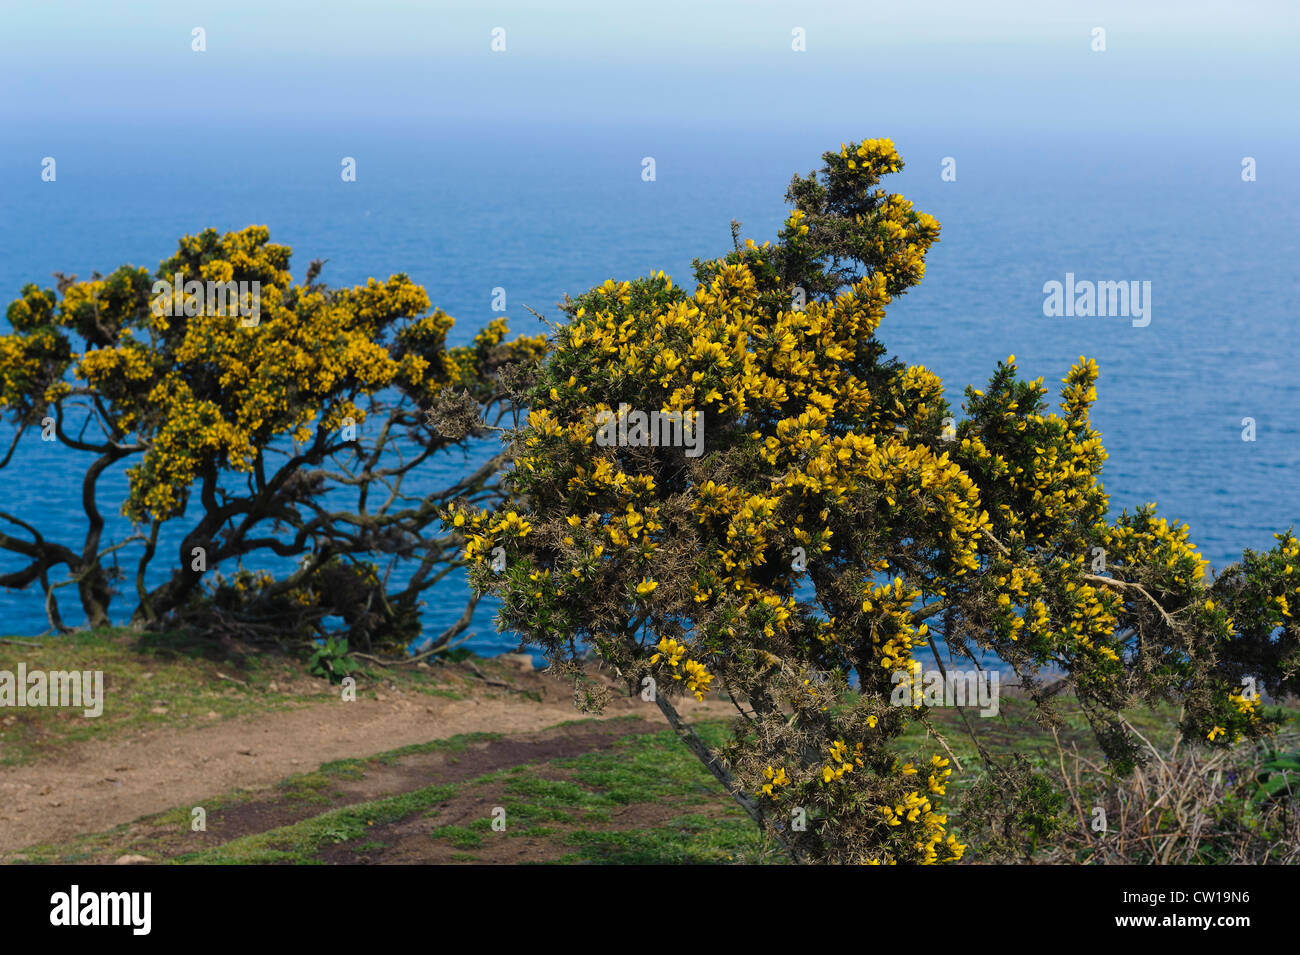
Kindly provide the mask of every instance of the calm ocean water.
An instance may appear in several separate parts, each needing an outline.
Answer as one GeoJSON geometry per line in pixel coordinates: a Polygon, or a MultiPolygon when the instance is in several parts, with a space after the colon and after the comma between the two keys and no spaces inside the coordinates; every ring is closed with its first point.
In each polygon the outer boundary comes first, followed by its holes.
{"type": "MultiPolygon", "coordinates": [[[[533,333],[540,325],[522,306],[554,314],[554,301],[611,277],[628,278],[661,268],[686,283],[692,257],[724,253],[733,216],[758,242],[775,235],[790,174],[814,168],[822,151],[863,135],[892,135],[910,168],[888,183],[942,222],[942,241],[930,254],[926,280],[891,309],[880,332],[895,354],[939,372],[956,402],[965,384],[984,381],[998,360],[1014,352],[1022,374],[1055,384],[1081,353],[1096,359],[1102,371],[1095,417],[1111,456],[1103,476],[1115,510],[1157,500],[1166,516],[1190,523],[1193,540],[1216,568],[1249,547],[1265,548],[1300,516],[1300,352],[1295,329],[1300,195],[1293,143],[1256,144],[1260,180],[1241,182],[1239,145],[1212,141],[1053,136],[1016,142],[975,134],[940,137],[931,131],[863,128],[702,132],[631,127],[502,130],[465,124],[430,129],[310,130],[228,123],[194,147],[163,129],[126,126],[64,128],[54,137],[10,129],[0,154],[0,292],[7,304],[29,280],[49,285],[55,269],[85,277],[127,263],[155,268],[184,233],[266,223],[274,240],[294,247],[293,273],[300,280],[311,258],[329,259],[322,278],[341,285],[405,270],[458,322],[452,343],[463,343],[490,317],[491,291],[504,286],[514,329],[533,333]],[[1124,318],[1046,318],[1042,285],[1069,272],[1080,279],[1152,282],[1151,323],[1140,329],[1124,318]],[[359,181],[344,184],[338,174],[342,156],[356,157],[359,181]],[[40,182],[43,156],[57,158],[57,182],[40,182]],[[944,156],[957,159],[957,181],[939,180],[944,156]],[[641,181],[642,157],[656,159],[657,181],[641,181]],[[1244,417],[1257,421],[1257,441],[1242,441],[1244,417]]],[[[0,476],[0,506],[36,524],[47,537],[74,543],[80,534],[79,475],[57,445],[31,442],[0,476]]],[[[0,591],[0,632],[35,635],[47,628],[40,595],[0,591]]],[[[438,632],[461,613],[463,584],[457,579],[428,596],[427,631],[438,632]]],[[[515,639],[495,633],[490,606],[480,606],[471,646],[487,655],[513,648],[515,639]]],[[[456,456],[422,476],[428,487],[442,486],[467,464],[456,456]]],[[[119,471],[102,486],[103,503],[126,484],[119,471]]],[[[76,621],[75,602],[65,590],[64,618],[76,621]]],[[[124,593],[114,608],[123,617],[133,604],[124,593]]],[[[19,565],[4,554],[0,570],[19,565]]]]}

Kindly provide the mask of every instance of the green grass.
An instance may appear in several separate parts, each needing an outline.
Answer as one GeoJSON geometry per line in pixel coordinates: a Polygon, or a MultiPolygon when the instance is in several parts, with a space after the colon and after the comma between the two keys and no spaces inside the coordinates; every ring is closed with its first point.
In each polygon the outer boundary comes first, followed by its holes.
{"type": "Polygon", "coordinates": [[[172,861],[179,863],[226,864],[319,864],[318,852],[325,847],[367,837],[371,826],[378,824],[396,822],[449,798],[457,791],[453,785],[434,785],[394,797],[329,811],[298,823],[234,840],[219,847],[179,856],[172,861]]]}
{"type": "Polygon", "coordinates": [[[722,819],[686,814],[661,827],[620,831],[580,831],[569,835],[568,842],[575,848],[556,861],[561,864],[586,863],[622,864],[719,864],[741,862],[781,862],[781,858],[764,853],[753,822],[738,811],[722,819]]]}
{"type": "MultiPolygon", "coordinates": [[[[389,848],[381,831],[388,824],[409,823],[446,860],[456,862],[500,861],[527,850],[530,858],[547,862],[656,864],[778,861],[748,818],[671,731],[623,736],[607,747],[571,757],[508,767],[457,783],[440,784],[339,808],[340,784],[422,754],[443,751],[451,762],[467,747],[500,739],[499,734],[472,734],[398,748],[366,758],[335,761],[281,781],[269,796],[316,814],[294,823],[189,852],[190,808],[175,808],[104,832],[23,850],[26,861],[72,863],[153,848],[139,853],[175,862],[216,864],[319,863],[338,857],[340,846],[358,860],[381,857],[389,848]],[[493,831],[490,812],[498,805],[505,810],[506,830],[493,831]],[[456,800],[460,815],[439,826],[444,807],[456,800]]],[[[34,669],[103,669],[106,677],[105,715],[99,721],[53,709],[0,712],[0,760],[13,764],[33,759],[67,742],[154,725],[203,726],[222,718],[322,701],[338,691],[321,680],[307,685],[301,661],[271,654],[230,657],[217,644],[110,629],[47,639],[30,648],[0,644],[0,670],[21,659],[34,669]],[[293,681],[301,691],[287,694],[270,688],[293,681]],[[164,700],[166,713],[150,713],[164,700]]],[[[1050,730],[1034,720],[1032,704],[1003,692],[999,716],[985,718],[966,713],[982,743],[995,757],[1019,751],[1040,768],[1056,766],[1056,743],[1050,730]]],[[[957,712],[936,707],[929,719],[968,772],[953,774],[952,796],[981,777],[981,760],[957,712]]],[[[1100,755],[1077,702],[1059,698],[1060,740],[1092,758],[1100,755]]],[[[445,671],[398,667],[377,674],[405,690],[452,696],[445,671]]],[[[1164,707],[1125,714],[1132,724],[1158,747],[1169,744],[1176,732],[1177,709],[1164,707]]],[[[922,724],[912,724],[895,748],[907,758],[947,752],[922,724]]],[[[202,800],[209,815],[268,796],[238,790],[202,800]]],[[[714,746],[726,739],[726,723],[700,723],[696,729],[714,746]]],[[[570,720],[557,726],[581,725],[586,720],[570,720]]]]}
{"type": "MultiPolygon", "coordinates": [[[[608,749],[545,763],[509,767],[456,784],[434,785],[408,793],[322,813],[307,820],[175,858],[173,862],[215,864],[321,863],[323,852],[346,843],[361,858],[380,849],[374,827],[438,814],[439,806],[459,797],[481,805],[482,816],[468,823],[434,826],[426,836],[459,851],[446,854],[451,861],[478,861],[494,839],[533,839],[549,843],[555,861],[664,863],[677,862],[723,862],[764,857],[762,842],[752,823],[670,731],[624,737],[608,749]],[[618,810],[638,804],[669,812],[663,825],[610,828],[618,810]],[[505,810],[506,828],[498,833],[492,829],[492,811],[497,805],[505,810]]],[[[321,768],[321,774],[344,772],[360,761],[346,761],[321,768]]],[[[418,748],[409,747],[373,758],[386,763],[418,748]]],[[[283,785],[299,789],[316,774],[306,774],[283,785]]],[[[724,727],[707,723],[702,728],[709,736],[720,737],[724,727]]]]}
{"type": "Polygon", "coordinates": [[[485,834],[478,828],[487,829],[491,827],[485,822],[481,827],[476,828],[454,825],[438,827],[432,831],[431,837],[435,839],[445,839],[457,848],[468,849],[480,848],[485,843],[485,834]]]}
{"type": "MultiPolygon", "coordinates": [[[[410,792],[325,811],[295,823],[170,858],[171,862],[213,864],[318,864],[338,858],[340,847],[358,861],[381,857],[390,848],[381,827],[397,823],[444,848],[431,854],[450,862],[508,861],[527,850],[533,862],[643,864],[781,862],[747,817],[671,731],[622,736],[607,748],[571,757],[507,767],[456,783],[431,785],[410,792]],[[460,807],[460,822],[436,825],[436,818],[453,802],[460,807]],[[492,829],[492,809],[505,809],[505,831],[492,829]],[[466,808],[479,815],[466,821],[466,808]]],[[[474,734],[402,748],[363,759],[340,760],[282,781],[276,795],[308,803],[329,804],[338,781],[358,778],[369,769],[435,750],[454,753],[470,745],[501,738],[493,734],[474,734]]],[[[1017,750],[1045,763],[1056,758],[1052,733],[1032,720],[1028,703],[1004,698],[1000,717],[972,721],[983,742],[997,756],[1017,750]]],[[[189,825],[188,809],[178,809],[67,844],[25,851],[30,862],[82,862],[105,850],[130,853],[129,835],[140,830],[183,832],[189,825]]],[[[969,771],[953,778],[955,791],[972,783],[982,772],[973,747],[954,712],[932,710],[932,720],[969,771]]],[[[1158,744],[1173,739],[1176,712],[1133,713],[1141,731],[1158,744]]],[[[1077,740],[1083,752],[1096,751],[1078,718],[1077,704],[1062,700],[1060,709],[1068,729],[1061,731],[1063,741],[1077,740]]],[[[899,753],[937,751],[938,744],[918,725],[900,741],[899,753]]],[[[210,813],[251,798],[239,791],[204,801],[210,813]]],[[[725,723],[700,723],[696,729],[713,745],[726,737],[725,723]]]]}
{"type": "MultiPolygon", "coordinates": [[[[144,844],[161,836],[184,834],[190,831],[192,807],[179,807],[159,813],[151,814],[102,832],[78,836],[65,842],[38,844],[12,854],[34,864],[70,864],[108,853],[113,855],[138,854],[144,844]]],[[[400,748],[363,758],[338,760],[323,764],[316,770],[287,777],[274,786],[273,796],[304,805],[329,805],[339,794],[335,784],[341,781],[361,779],[368,768],[398,763],[402,757],[429,752],[459,752],[476,743],[499,739],[502,735],[493,733],[470,733],[400,748]]],[[[241,789],[203,799],[203,805],[210,819],[222,810],[242,805],[262,797],[255,793],[241,789]]],[[[0,863],[13,860],[0,858],[0,863]]]]}
{"type": "MultiPolygon", "coordinates": [[[[21,660],[29,670],[98,670],[104,673],[103,714],[89,719],[78,709],[52,707],[0,709],[0,765],[23,764],[59,750],[64,744],[153,727],[203,727],[233,717],[315,704],[334,698],[339,691],[325,681],[308,675],[302,660],[286,654],[266,652],[238,653],[224,649],[220,643],[183,634],[138,632],[125,627],[82,631],[41,639],[6,638],[0,645],[0,670],[14,670],[21,660]]],[[[452,699],[463,698],[443,669],[407,666],[384,668],[376,666],[357,672],[359,696],[366,697],[392,688],[452,699]]]]}

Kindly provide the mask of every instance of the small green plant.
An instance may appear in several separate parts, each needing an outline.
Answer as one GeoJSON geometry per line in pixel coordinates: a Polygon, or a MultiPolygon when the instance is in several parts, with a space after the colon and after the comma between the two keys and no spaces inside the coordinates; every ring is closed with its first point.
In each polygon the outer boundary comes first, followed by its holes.
{"type": "Polygon", "coordinates": [[[357,663],[349,657],[349,646],[346,638],[338,637],[330,637],[317,644],[315,649],[308,662],[308,671],[313,675],[328,679],[332,683],[339,683],[357,669],[357,663]]]}
{"type": "Polygon", "coordinates": [[[348,840],[351,836],[350,832],[345,828],[337,825],[328,827],[322,832],[322,838],[334,844],[338,844],[348,840]]]}
{"type": "Polygon", "coordinates": [[[1270,758],[1261,764],[1255,778],[1258,787],[1252,799],[1253,803],[1258,806],[1265,803],[1287,801],[1294,798],[1300,790],[1300,751],[1286,754],[1271,753],[1270,758]]]}

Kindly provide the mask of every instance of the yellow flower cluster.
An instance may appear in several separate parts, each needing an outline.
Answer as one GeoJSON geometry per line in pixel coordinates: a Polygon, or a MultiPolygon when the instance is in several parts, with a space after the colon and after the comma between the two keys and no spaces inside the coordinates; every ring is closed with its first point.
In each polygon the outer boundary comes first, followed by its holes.
{"type": "MultiPolygon", "coordinates": [[[[1086,524],[1104,512],[1108,501],[1097,477],[1107,456],[1098,433],[1090,428],[1086,412],[1096,397],[1096,362],[1081,357],[1063,380],[1061,415],[1037,413],[1007,391],[993,396],[972,388],[976,403],[972,408],[979,423],[979,432],[965,436],[959,446],[959,458],[979,472],[994,509],[998,530],[1011,543],[1038,545],[1050,542],[1055,546],[1078,537],[1081,522],[1086,524]],[[1003,450],[997,454],[989,448],[990,443],[1003,450]]],[[[1030,384],[1034,401],[1047,393],[1039,378],[1030,384]]],[[[1015,372],[1014,355],[1003,363],[1008,373],[1015,372]]]]}
{"type": "Polygon", "coordinates": [[[1185,524],[1170,525],[1166,519],[1156,517],[1154,503],[1141,509],[1130,519],[1107,529],[1105,540],[1108,561],[1135,566],[1153,566],[1166,568],[1169,589],[1179,589],[1203,582],[1209,564],[1188,540],[1189,530],[1185,524]]]}
{"type": "MultiPolygon", "coordinates": [[[[714,678],[702,664],[693,660],[688,660],[684,666],[687,690],[693,694],[697,700],[702,702],[714,678]]],[[[675,676],[675,680],[681,677],[675,676]]]]}
{"type": "Polygon", "coordinates": [[[1018,641],[1026,630],[1033,636],[1046,636],[1049,632],[1049,614],[1046,604],[1036,596],[1041,590],[1042,578],[1037,569],[1030,565],[1014,564],[1004,560],[996,562],[991,570],[998,576],[991,577],[999,591],[997,602],[999,621],[1006,630],[1011,640],[1018,641]]]}
{"type": "Polygon", "coordinates": [[[764,778],[768,781],[761,787],[760,794],[776,799],[778,795],[775,790],[781,786],[788,785],[790,781],[784,768],[773,769],[769,764],[764,771],[764,778]]]}
{"type": "Polygon", "coordinates": [[[869,165],[881,172],[894,172],[901,168],[901,160],[893,142],[887,138],[875,138],[861,141],[858,145],[841,143],[840,157],[848,160],[849,169],[855,168],[860,164],[869,165]]]}
{"type": "MultiPolygon", "coordinates": [[[[915,855],[903,861],[927,864],[959,861],[967,847],[957,841],[954,835],[946,833],[947,815],[938,812],[929,798],[917,791],[911,791],[893,805],[880,805],[878,809],[886,824],[892,827],[910,827],[916,832],[912,845],[915,855]]],[[[946,769],[948,760],[934,756],[931,760],[930,791],[941,795],[945,787],[943,781],[951,771],[946,769]]],[[[916,774],[915,768],[909,762],[901,770],[903,775],[916,774]]]]}
{"type": "Polygon", "coordinates": [[[949,767],[950,759],[940,757],[936,754],[931,757],[931,766],[932,770],[928,780],[929,791],[936,795],[944,795],[946,791],[947,779],[953,771],[949,767]]]}
{"type": "Polygon", "coordinates": [[[843,740],[836,740],[829,746],[830,762],[822,767],[822,774],[823,782],[828,783],[843,778],[844,775],[853,771],[855,766],[860,767],[864,765],[862,757],[863,753],[863,746],[858,742],[851,753],[843,740]]]}
{"type": "Polygon", "coordinates": [[[651,664],[657,664],[661,658],[666,658],[670,667],[677,669],[688,648],[673,638],[661,638],[656,648],[659,651],[650,657],[651,664]]]}
{"type": "Polygon", "coordinates": [[[1244,696],[1244,689],[1239,687],[1232,690],[1229,696],[1229,700],[1235,707],[1240,714],[1249,716],[1254,714],[1258,702],[1257,698],[1248,698],[1244,696]]]}
{"type": "Polygon", "coordinates": [[[656,664],[664,658],[672,670],[674,680],[685,680],[688,691],[692,693],[698,701],[702,701],[714,678],[703,664],[691,659],[684,659],[688,651],[686,646],[671,638],[662,638],[656,646],[657,652],[650,657],[650,664],[656,664]]]}
{"type": "Polygon", "coordinates": [[[1271,623],[1276,627],[1282,627],[1292,623],[1293,616],[1288,595],[1300,596],[1300,541],[1293,532],[1289,531],[1273,535],[1280,542],[1274,550],[1279,559],[1275,562],[1282,565],[1277,581],[1281,591],[1270,596],[1268,609],[1271,623]]]}
{"type": "Polygon", "coordinates": [[[522,540],[531,532],[532,524],[512,509],[495,518],[484,512],[470,512],[458,511],[453,518],[453,526],[462,529],[465,534],[466,545],[465,554],[467,560],[483,563],[489,559],[492,551],[508,539],[522,540]]]}
{"type": "MultiPolygon", "coordinates": [[[[1245,736],[1247,730],[1257,727],[1261,722],[1261,716],[1257,711],[1259,700],[1257,694],[1247,698],[1244,687],[1235,687],[1229,692],[1228,699],[1229,704],[1235,711],[1234,716],[1241,718],[1233,720],[1234,725],[1239,727],[1233,735],[1232,743],[1240,742],[1245,736]]],[[[1224,727],[1214,726],[1207,737],[1211,743],[1220,735],[1224,735],[1228,732],[1224,727]]]]}
{"type": "Polygon", "coordinates": [[[916,624],[912,621],[913,605],[921,595],[921,591],[905,588],[901,577],[895,577],[891,584],[869,584],[862,605],[865,624],[868,628],[877,664],[885,670],[912,670],[912,651],[915,646],[925,646],[928,629],[926,623],[916,624]]]}

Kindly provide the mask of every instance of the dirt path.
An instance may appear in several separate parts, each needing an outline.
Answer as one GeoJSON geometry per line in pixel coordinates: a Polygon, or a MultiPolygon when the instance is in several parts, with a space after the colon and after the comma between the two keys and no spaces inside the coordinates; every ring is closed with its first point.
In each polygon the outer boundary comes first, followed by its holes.
{"type": "MultiPolygon", "coordinates": [[[[385,695],[382,699],[332,702],[241,717],[199,728],[169,728],[68,745],[52,758],[0,770],[0,853],[102,830],[178,806],[200,805],[203,798],[237,789],[256,790],[333,760],[364,757],[403,746],[474,732],[527,733],[580,717],[555,681],[530,673],[519,682],[544,684],[540,702],[518,694],[454,700],[413,693],[385,695]]],[[[660,725],[664,722],[655,705],[619,698],[604,714],[610,716],[637,714],[660,725]]],[[[729,716],[730,706],[712,701],[701,705],[688,700],[679,707],[687,718],[729,716]]]]}

